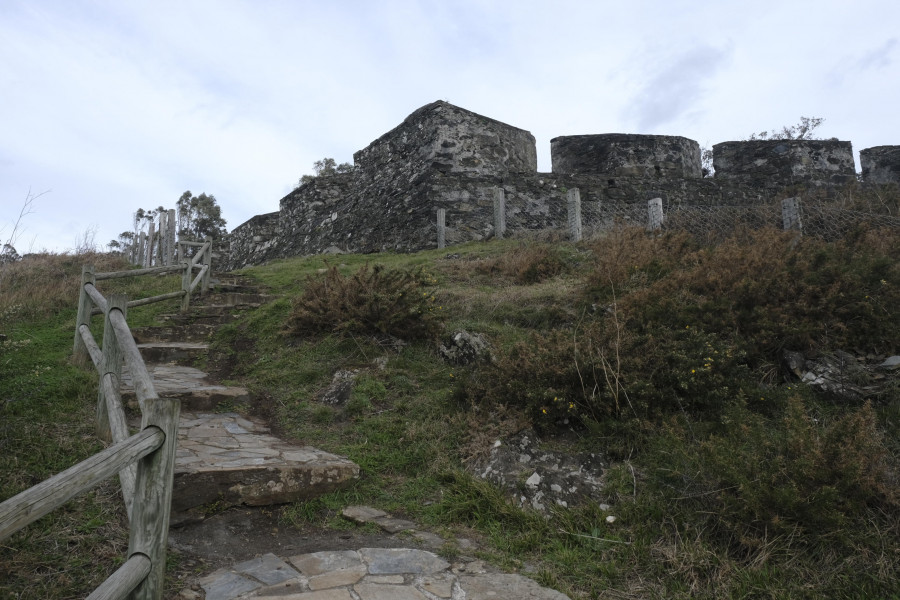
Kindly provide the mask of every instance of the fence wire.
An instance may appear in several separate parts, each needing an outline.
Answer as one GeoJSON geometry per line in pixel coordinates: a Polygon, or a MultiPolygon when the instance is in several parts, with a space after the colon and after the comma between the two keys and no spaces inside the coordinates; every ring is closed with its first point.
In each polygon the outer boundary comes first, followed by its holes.
{"type": "MultiPolygon", "coordinates": [[[[663,230],[685,231],[702,240],[712,243],[722,241],[741,229],[784,228],[783,210],[781,204],[731,205],[694,205],[672,204],[664,207],[663,230]]],[[[826,241],[834,241],[842,238],[860,227],[900,230],[900,216],[848,209],[827,201],[801,200],[800,207],[798,229],[805,235],[815,236],[826,241]]],[[[581,207],[587,235],[595,235],[619,227],[638,226],[651,228],[647,202],[630,204],[581,207]]]]}

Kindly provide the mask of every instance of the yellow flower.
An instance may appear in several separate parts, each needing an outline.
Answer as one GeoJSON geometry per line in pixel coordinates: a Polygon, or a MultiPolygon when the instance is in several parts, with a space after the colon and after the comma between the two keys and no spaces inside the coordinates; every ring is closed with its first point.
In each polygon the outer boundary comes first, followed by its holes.
{"type": "Polygon", "coordinates": [[[696,373],[696,371],[697,370],[693,369],[691,371],[692,374],[696,373]]]}
{"type": "Polygon", "coordinates": [[[547,414],[547,412],[546,408],[543,408],[541,409],[543,414],[547,414]]]}

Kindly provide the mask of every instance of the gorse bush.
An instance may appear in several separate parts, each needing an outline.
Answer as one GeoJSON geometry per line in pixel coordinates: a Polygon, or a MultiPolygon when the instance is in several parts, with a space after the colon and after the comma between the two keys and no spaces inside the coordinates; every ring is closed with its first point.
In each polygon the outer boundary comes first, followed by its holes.
{"type": "Polygon", "coordinates": [[[667,276],[631,294],[620,303],[631,328],[639,331],[667,326],[675,329],[689,324],[730,339],[745,347],[751,367],[777,361],[782,349],[808,351],[847,348],[879,353],[891,351],[900,335],[900,235],[895,231],[869,231],[864,229],[838,242],[828,243],[812,238],[797,238],[795,234],[766,230],[739,233],[717,247],[701,249],[684,255],[667,276]]]}
{"type": "Polygon", "coordinates": [[[837,534],[854,522],[867,519],[869,511],[900,515],[900,498],[897,487],[897,468],[885,447],[872,407],[868,404],[833,419],[814,419],[808,413],[806,403],[798,396],[791,396],[780,417],[771,420],[735,404],[728,412],[732,425],[722,432],[697,440],[683,422],[671,425],[656,444],[656,451],[666,456],[658,465],[657,480],[658,490],[680,505],[679,510],[697,511],[711,516],[707,521],[718,541],[743,546],[746,551],[760,547],[768,537],[802,533],[839,542],[842,536],[837,534]]]}
{"type": "Polygon", "coordinates": [[[516,283],[524,285],[538,283],[558,275],[566,270],[567,266],[561,255],[548,244],[540,243],[523,243],[515,248],[496,257],[481,259],[477,264],[476,270],[482,273],[490,275],[499,275],[510,278],[516,283]]]}
{"type": "Polygon", "coordinates": [[[366,334],[384,334],[407,340],[437,337],[442,329],[442,307],[428,287],[433,283],[421,269],[405,270],[389,270],[379,265],[371,266],[367,264],[350,276],[342,275],[336,267],[331,267],[320,277],[308,277],[303,294],[295,300],[287,325],[288,333],[295,335],[324,332],[366,334]]]}

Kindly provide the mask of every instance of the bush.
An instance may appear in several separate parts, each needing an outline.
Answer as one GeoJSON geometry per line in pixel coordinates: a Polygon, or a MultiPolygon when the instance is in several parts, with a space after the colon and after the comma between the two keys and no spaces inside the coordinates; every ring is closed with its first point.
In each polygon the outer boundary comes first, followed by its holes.
{"type": "Polygon", "coordinates": [[[813,536],[828,537],[856,520],[865,520],[870,509],[887,514],[898,514],[900,503],[896,482],[897,473],[877,427],[874,411],[869,403],[832,420],[810,418],[802,398],[795,396],[790,398],[779,419],[767,419],[740,407],[731,408],[727,431],[696,442],[683,426],[672,428],[659,446],[665,452],[665,468],[660,470],[661,479],[691,511],[702,511],[715,516],[716,529],[723,539],[762,543],[762,537],[789,534],[799,528],[813,536]]]}
{"type": "Polygon", "coordinates": [[[849,348],[878,353],[892,351],[900,334],[900,237],[896,231],[875,231],[862,228],[843,240],[832,243],[772,230],[764,230],[739,233],[720,245],[689,253],[663,278],[623,299],[620,304],[628,319],[628,327],[638,331],[663,327],[678,328],[690,323],[744,347],[752,367],[778,361],[782,349],[809,351],[849,348]]]}
{"type": "Polygon", "coordinates": [[[371,266],[367,263],[353,275],[343,276],[336,267],[330,267],[320,278],[308,277],[303,294],[295,300],[287,327],[290,334],[299,334],[326,332],[388,335],[408,340],[438,337],[442,329],[442,307],[436,304],[434,295],[425,289],[428,283],[422,270],[389,270],[379,265],[371,266]]]}

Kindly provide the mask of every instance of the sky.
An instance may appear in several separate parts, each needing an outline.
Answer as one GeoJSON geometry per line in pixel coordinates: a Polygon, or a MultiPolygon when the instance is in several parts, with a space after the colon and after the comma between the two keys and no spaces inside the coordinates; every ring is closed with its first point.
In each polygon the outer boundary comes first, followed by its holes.
{"type": "Polygon", "coordinates": [[[686,136],[703,147],[798,123],[801,116],[825,118],[818,136],[851,141],[855,152],[873,146],[900,145],[900,3],[895,0],[616,0],[484,0],[0,0],[0,245],[12,240],[18,252],[73,252],[91,245],[101,249],[131,227],[137,209],[173,208],[184,191],[215,195],[229,231],[256,215],[279,210],[279,201],[321,157],[345,162],[421,106],[440,99],[528,131],[536,137],[539,171],[550,171],[550,139],[560,135],[626,133],[686,136]]]}

